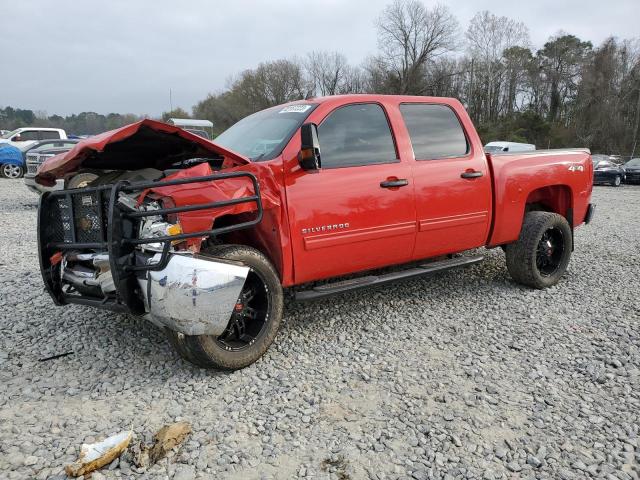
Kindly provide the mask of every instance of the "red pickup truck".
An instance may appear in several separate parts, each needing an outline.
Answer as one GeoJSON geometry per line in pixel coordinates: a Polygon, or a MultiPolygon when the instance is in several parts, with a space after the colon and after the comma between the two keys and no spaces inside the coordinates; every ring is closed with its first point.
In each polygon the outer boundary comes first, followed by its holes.
{"type": "Polygon", "coordinates": [[[456,99],[406,96],[348,95],[304,100],[270,108],[246,117],[211,142],[173,126],[146,120],[85,140],[66,153],[50,159],[38,170],[37,181],[45,186],[61,179],[83,187],[42,194],[39,208],[38,231],[41,272],[47,289],[56,304],[79,304],[147,317],[164,330],[181,356],[200,366],[233,369],[245,367],[260,358],[275,338],[283,313],[283,288],[290,288],[297,299],[306,300],[476,263],[481,255],[453,255],[480,247],[505,249],[507,269],[516,282],[538,289],[556,284],[565,271],[573,248],[573,228],[589,221],[595,208],[590,203],[593,173],[589,150],[541,151],[487,155],[463,106],[456,99]],[[375,270],[393,265],[403,266],[380,273],[375,270]]]}

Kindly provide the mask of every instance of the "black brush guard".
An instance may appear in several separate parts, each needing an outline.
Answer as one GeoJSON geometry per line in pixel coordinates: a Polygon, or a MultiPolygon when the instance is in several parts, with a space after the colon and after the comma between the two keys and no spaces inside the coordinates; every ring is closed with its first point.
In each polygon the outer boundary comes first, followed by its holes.
{"type": "Polygon", "coordinates": [[[165,269],[170,257],[171,242],[200,237],[213,237],[234,231],[250,228],[262,221],[263,213],[259,183],[255,175],[248,172],[229,172],[197,177],[166,181],[136,182],[120,181],[115,184],[43,193],[40,199],[38,214],[38,242],[40,269],[46,289],[57,305],[73,303],[92,306],[123,313],[144,314],[145,310],[137,279],[140,272],[165,269]],[[249,179],[253,186],[253,195],[230,200],[145,211],[131,211],[122,207],[118,202],[120,192],[131,193],[151,188],[199,183],[241,177],[249,179]],[[150,216],[158,216],[218,208],[252,202],[256,204],[255,217],[247,221],[210,230],[151,238],[136,238],[140,219],[150,216]],[[115,295],[102,298],[78,294],[64,293],[60,274],[60,259],[53,260],[54,255],[72,250],[81,251],[108,251],[111,272],[116,289],[115,295]],[[163,243],[160,262],[149,264],[136,258],[135,248],[141,244],[163,243]]]}

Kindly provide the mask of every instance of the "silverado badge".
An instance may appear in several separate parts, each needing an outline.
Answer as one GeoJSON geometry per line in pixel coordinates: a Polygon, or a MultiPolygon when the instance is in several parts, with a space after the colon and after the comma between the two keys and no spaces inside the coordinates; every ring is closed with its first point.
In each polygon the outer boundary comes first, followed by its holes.
{"type": "Polygon", "coordinates": [[[318,233],[331,231],[345,229],[350,227],[349,223],[341,223],[337,224],[332,224],[313,227],[307,228],[302,228],[302,234],[313,233],[318,233]]]}

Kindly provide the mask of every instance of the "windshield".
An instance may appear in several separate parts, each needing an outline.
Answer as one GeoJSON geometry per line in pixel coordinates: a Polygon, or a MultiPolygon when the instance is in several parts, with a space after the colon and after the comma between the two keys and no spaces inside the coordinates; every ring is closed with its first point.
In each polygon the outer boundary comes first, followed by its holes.
{"type": "Polygon", "coordinates": [[[15,135],[15,134],[19,133],[19,129],[17,129],[12,131],[11,131],[1,136],[0,139],[8,139],[15,135]]]}
{"type": "Polygon", "coordinates": [[[313,104],[295,104],[275,107],[261,111],[244,118],[215,138],[214,143],[245,156],[254,161],[272,159],[279,155],[294,133],[302,124],[317,105],[313,104]]]}
{"type": "Polygon", "coordinates": [[[594,164],[594,168],[606,168],[613,167],[613,165],[611,162],[607,161],[596,161],[594,164]]]}
{"type": "Polygon", "coordinates": [[[629,160],[625,165],[625,166],[632,167],[640,166],[640,158],[636,158],[629,160]]]}

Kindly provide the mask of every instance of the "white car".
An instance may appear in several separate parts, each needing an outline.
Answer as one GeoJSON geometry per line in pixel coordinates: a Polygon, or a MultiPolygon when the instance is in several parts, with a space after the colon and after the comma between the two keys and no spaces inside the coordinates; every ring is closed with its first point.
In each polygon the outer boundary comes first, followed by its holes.
{"type": "Polygon", "coordinates": [[[484,147],[485,152],[489,153],[510,152],[519,152],[534,151],[536,150],[536,146],[532,144],[519,143],[515,142],[497,141],[487,143],[484,147]]]}
{"type": "Polygon", "coordinates": [[[23,150],[35,143],[42,140],[46,140],[67,139],[67,135],[64,129],[35,127],[22,127],[5,134],[0,137],[0,144],[3,143],[9,144],[23,150]]]}

